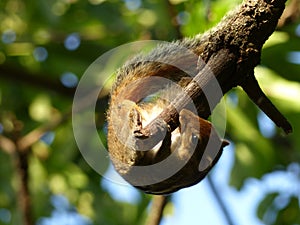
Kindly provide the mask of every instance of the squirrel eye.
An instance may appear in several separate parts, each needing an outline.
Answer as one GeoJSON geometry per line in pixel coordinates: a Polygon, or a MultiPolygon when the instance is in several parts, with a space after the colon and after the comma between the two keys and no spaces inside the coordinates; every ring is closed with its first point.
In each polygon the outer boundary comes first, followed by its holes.
{"type": "Polygon", "coordinates": [[[193,134],[192,133],[191,140],[195,145],[198,141],[198,139],[197,135],[193,134]]]}

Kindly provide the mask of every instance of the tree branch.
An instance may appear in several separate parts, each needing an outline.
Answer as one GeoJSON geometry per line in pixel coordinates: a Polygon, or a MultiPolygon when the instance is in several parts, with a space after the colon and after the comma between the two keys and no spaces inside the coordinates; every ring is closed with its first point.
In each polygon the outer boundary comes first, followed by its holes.
{"type": "Polygon", "coordinates": [[[290,2],[284,11],[281,17],[278,22],[278,27],[281,28],[286,25],[295,22],[299,18],[300,14],[300,0],[291,0],[290,2]]]}
{"type": "Polygon", "coordinates": [[[13,160],[13,164],[15,168],[18,184],[17,194],[18,198],[18,206],[23,218],[23,221],[24,225],[32,225],[31,205],[31,201],[28,183],[29,176],[28,165],[28,151],[23,151],[25,150],[19,151],[21,150],[17,148],[17,144],[15,142],[4,136],[0,135],[0,148],[11,156],[13,160]]]}
{"type": "Polygon", "coordinates": [[[152,205],[149,213],[148,218],[146,222],[146,225],[159,225],[161,221],[163,213],[164,208],[167,202],[167,197],[163,195],[155,195],[154,197],[153,195],[152,205]]]}
{"type": "MultiPolygon", "coordinates": [[[[23,221],[24,225],[34,225],[33,220],[31,212],[31,197],[29,187],[29,157],[31,153],[30,149],[33,144],[38,141],[45,132],[52,130],[56,128],[71,117],[69,112],[59,118],[55,118],[51,121],[31,131],[27,134],[20,137],[22,126],[14,126],[17,128],[11,132],[12,140],[0,134],[0,148],[5,152],[12,156],[18,182],[18,187],[17,191],[18,199],[18,206],[20,211],[23,217],[23,221]]],[[[18,121],[16,120],[12,122],[18,123],[18,121]]]]}
{"type": "Polygon", "coordinates": [[[29,157],[30,151],[26,150],[26,151],[19,149],[18,141],[20,137],[23,127],[18,119],[14,118],[13,120],[14,128],[11,134],[12,138],[10,139],[1,136],[2,142],[1,140],[2,144],[6,142],[5,147],[6,145],[6,152],[10,153],[12,157],[13,162],[13,166],[15,167],[17,181],[18,186],[16,191],[18,196],[18,200],[17,204],[22,216],[22,220],[24,225],[33,225],[33,220],[31,210],[31,200],[29,186],[29,157]],[[5,140],[5,142],[2,141],[5,140]]]}
{"type": "Polygon", "coordinates": [[[23,219],[24,225],[34,225],[31,212],[31,198],[29,188],[29,161],[28,163],[29,157],[29,151],[23,152],[25,151],[19,151],[18,148],[14,155],[14,159],[18,180],[19,184],[19,188],[17,192],[18,194],[18,204],[23,217],[23,219]]]}
{"type": "MultiPolygon", "coordinates": [[[[249,0],[240,6],[238,10],[232,13],[227,17],[214,29],[198,39],[192,50],[198,54],[207,64],[193,79],[184,89],[195,103],[199,100],[199,96],[203,95],[203,88],[209,88],[212,78],[208,76],[213,72],[219,83],[224,93],[238,85],[242,85],[244,89],[252,100],[258,96],[252,96],[253,92],[247,90],[254,88],[260,90],[258,84],[254,82],[247,83],[247,77],[252,75],[255,66],[259,65],[262,46],[274,30],[283,11],[285,6],[285,0],[249,0]]],[[[167,129],[174,130],[179,124],[178,118],[180,110],[186,106],[187,100],[185,96],[178,96],[161,114],[145,127],[134,131],[134,135],[131,141],[135,150],[150,149],[162,140],[167,129]]],[[[286,133],[292,132],[292,127],[284,117],[268,100],[265,105],[258,105],[265,112],[267,107],[268,114],[276,124],[280,124],[286,133]]],[[[207,105],[202,114],[199,114],[200,117],[206,118],[211,114],[211,110],[207,105]]],[[[218,102],[222,96],[215,100],[218,102]]]]}
{"type": "Polygon", "coordinates": [[[0,68],[0,77],[4,79],[9,80],[13,82],[19,82],[24,83],[35,86],[44,90],[55,91],[53,92],[58,93],[64,96],[66,96],[73,97],[73,96],[75,92],[75,88],[68,88],[64,86],[57,80],[48,79],[48,77],[53,77],[53,76],[45,74],[33,74],[25,70],[26,69],[21,70],[12,66],[6,65],[1,65],[0,68]]]}

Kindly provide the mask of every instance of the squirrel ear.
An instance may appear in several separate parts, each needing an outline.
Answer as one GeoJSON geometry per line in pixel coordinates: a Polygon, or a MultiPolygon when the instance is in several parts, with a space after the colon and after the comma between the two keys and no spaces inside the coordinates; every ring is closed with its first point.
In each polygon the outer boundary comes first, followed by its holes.
{"type": "Polygon", "coordinates": [[[221,143],[222,148],[223,148],[230,144],[230,142],[224,139],[222,139],[222,145],[221,143]]]}
{"type": "Polygon", "coordinates": [[[292,131],[292,127],[290,123],[287,120],[272,103],[263,92],[260,87],[254,75],[254,71],[252,71],[247,77],[240,85],[254,103],[272,120],[276,125],[284,130],[286,134],[291,133],[292,131]]]}

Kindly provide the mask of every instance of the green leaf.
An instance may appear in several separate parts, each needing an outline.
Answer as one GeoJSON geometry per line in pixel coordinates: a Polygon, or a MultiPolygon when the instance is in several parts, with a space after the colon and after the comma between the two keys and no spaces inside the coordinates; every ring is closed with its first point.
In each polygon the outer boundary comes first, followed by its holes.
{"type": "Polygon", "coordinates": [[[267,215],[270,210],[273,211],[274,209],[274,201],[277,196],[278,198],[279,193],[271,193],[264,196],[263,200],[261,200],[257,208],[257,215],[260,220],[264,221],[266,219],[267,215]]]}
{"type": "Polygon", "coordinates": [[[299,199],[296,197],[291,197],[289,204],[278,212],[275,225],[290,224],[300,224],[300,214],[299,199]]]}

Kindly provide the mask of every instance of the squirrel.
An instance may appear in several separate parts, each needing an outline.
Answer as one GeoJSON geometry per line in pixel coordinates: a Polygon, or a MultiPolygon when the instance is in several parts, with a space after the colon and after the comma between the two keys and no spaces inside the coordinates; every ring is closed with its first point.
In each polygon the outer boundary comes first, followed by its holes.
{"type": "MultiPolygon", "coordinates": [[[[221,138],[213,126],[207,119],[224,93],[238,85],[242,86],[248,95],[273,121],[287,133],[292,132],[292,127],[284,117],[267,98],[261,90],[254,76],[253,69],[259,62],[261,47],[276,25],[274,21],[279,18],[284,7],[284,3],[275,6],[268,11],[265,10],[266,4],[274,4],[259,0],[256,6],[252,1],[247,1],[223,19],[216,27],[202,35],[198,35],[168,44],[159,45],[147,55],[139,55],[130,60],[117,71],[116,80],[111,90],[109,108],[107,113],[108,127],[108,149],[111,160],[118,173],[128,182],[142,191],[152,194],[168,194],[196,184],[202,180],[219,160],[224,149],[229,143],[221,138]],[[213,72],[220,75],[215,77],[220,85],[222,95],[217,97],[211,106],[202,90],[193,90],[194,87],[198,88],[197,83],[192,86],[199,73],[205,69],[205,63],[209,64],[211,61],[218,64],[210,64],[213,72]],[[147,137],[141,134],[141,130],[154,122],[159,132],[160,138],[152,145],[144,145],[137,147],[135,140],[141,140],[147,142],[147,137]],[[170,105],[172,110],[177,110],[174,118],[167,122],[159,117],[170,105]],[[176,108],[177,98],[186,95],[187,86],[191,90],[183,104],[176,108]],[[264,20],[255,17],[261,17],[265,18],[276,17],[268,23],[264,20]],[[263,29],[267,24],[273,29],[263,29]]],[[[208,85],[208,89],[215,90],[215,85],[208,85]]],[[[208,77],[204,74],[200,79],[204,80],[208,77]]]]}
{"type": "Polygon", "coordinates": [[[201,69],[198,56],[184,51],[183,47],[188,47],[187,51],[194,49],[189,46],[195,46],[195,39],[187,39],[183,41],[159,46],[146,56],[138,56],[127,62],[117,73],[116,80],[112,88],[108,116],[108,147],[110,157],[117,172],[127,181],[139,189],[151,194],[169,194],[182,188],[191,186],[202,180],[219,159],[225,146],[229,144],[226,140],[221,139],[210,122],[206,120],[210,113],[208,103],[204,94],[188,104],[178,112],[178,118],[179,126],[172,131],[167,130],[162,141],[158,142],[152,149],[145,149],[138,151],[131,145],[130,140],[136,131],[144,127],[159,115],[182,91],[193,78],[201,69]],[[171,156],[172,160],[160,169],[158,165],[171,156]],[[210,141],[216,149],[205,149],[210,141]],[[172,65],[174,61],[183,68],[178,68],[172,65]],[[148,171],[142,172],[143,168],[149,167],[148,171]],[[150,171],[151,166],[158,167],[150,171]]]}

